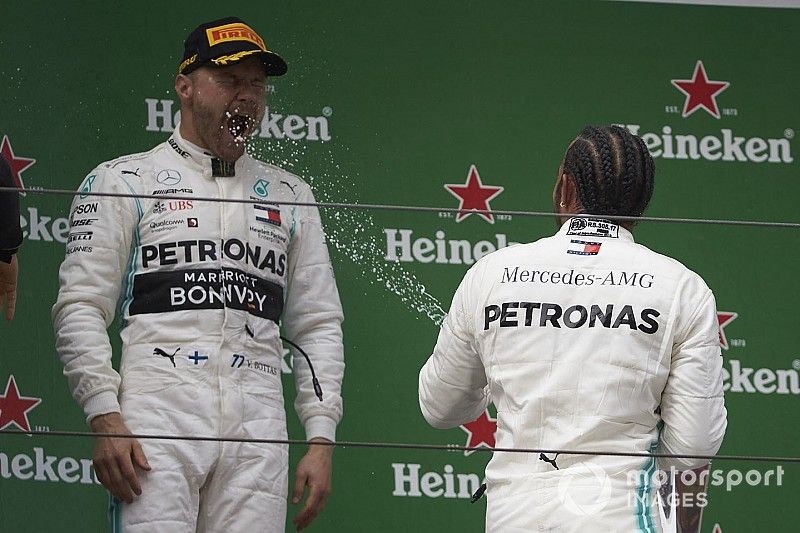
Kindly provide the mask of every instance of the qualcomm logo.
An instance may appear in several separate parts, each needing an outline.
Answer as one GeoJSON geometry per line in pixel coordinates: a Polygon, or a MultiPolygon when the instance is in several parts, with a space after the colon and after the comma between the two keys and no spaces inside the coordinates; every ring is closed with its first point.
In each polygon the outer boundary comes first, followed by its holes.
{"type": "MultiPolygon", "coordinates": [[[[334,111],[327,106],[322,109],[322,114],[315,116],[302,116],[294,114],[285,115],[272,112],[267,108],[256,136],[264,138],[316,141],[330,141],[329,119],[334,111]]],[[[147,120],[146,131],[157,132],[172,132],[180,120],[180,110],[174,110],[175,102],[171,99],[163,99],[145,98],[147,109],[147,120]]]]}

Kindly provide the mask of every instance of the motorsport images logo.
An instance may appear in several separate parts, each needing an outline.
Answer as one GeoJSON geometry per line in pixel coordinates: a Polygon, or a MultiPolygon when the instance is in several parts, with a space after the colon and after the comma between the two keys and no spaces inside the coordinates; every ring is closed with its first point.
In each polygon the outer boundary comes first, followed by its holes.
{"type": "MultiPolygon", "coordinates": [[[[385,262],[413,262],[458,265],[470,265],[485,255],[515,243],[508,241],[506,234],[497,232],[491,238],[483,240],[447,239],[444,229],[435,229],[432,236],[415,236],[413,229],[403,228],[384,228],[386,248],[385,262]]],[[[490,202],[504,191],[504,186],[485,184],[475,164],[470,164],[465,181],[461,183],[444,183],[443,188],[458,201],[457,212],[444,211],[439,213],[439,219],[454,219],[457,224],[474,215],[478,219],[494,225],[496,221],[511,221],[511,216],[493,214],[490,202]]]]}
{"type": "MultiPolygon", "coordinates": [[[[739,118],[739,109],[735,107],[736,95],[734,83],[713,69],[714,75],[709,74],[713,68],[701,59],[697,59],[692,69],[687,68],[684,74],[667,78],[669,84],[674,90],[674,100],[663,104],[666,115],[679,115],[684,121],[679,126],[663,125],[659,132],[650,130],[653,126],[644,126],[640,124],[618,124],[643,139],[654,158],[686,160],[790,164],[794,161],[792,151],[795,129],[783,126],[773,127],[767,136],[747,136],[738,134],[727,123],[739,118]],[[726,126],[711,134],[699,135],[686,132],[687,127],[692,128],[705,125],[708,117],[720,122],[724,121],[726,126]]],[[[759,82],[756,76],[735,82],[744,86],[746,90],[757,90],[752,85],[759,82]]]]}
{"type": "MultiPolygon", "coordinates": [[[[21,481],[41,481],[72,484],[99,484],[91,460],[86,458],[79,459],[49,455],[42,447],[34,446],[29,454],[24,452],[13,454],[0,448],[0,479],[13,479],[21,481]]],[[[49,431],[48,426],[32,426],[29,417],[32,411],[42,403],[42,398],[24,394],[14,375],[10,373],[0,394],[0,430],[15,429],[26,432],[35,431],[49,431]]]]}

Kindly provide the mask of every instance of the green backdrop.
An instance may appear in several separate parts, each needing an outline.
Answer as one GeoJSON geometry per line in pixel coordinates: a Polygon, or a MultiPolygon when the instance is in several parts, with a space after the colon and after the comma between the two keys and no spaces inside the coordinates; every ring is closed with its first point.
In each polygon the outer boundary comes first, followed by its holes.
{"type": "MultiPolygon", "coordinates": [[[[43,2],[4,1],[0,39],[0,128],[4,154],[24,166],[24,158],[36,160],[20,173],[26,187],[74,189],[98,162],[149,148],[167,138],[179,107],[172,87],[185,36],[198,23],[234,13],[248,21],[289,64],[289,75],[271,81],[269,115],[251,151],[308,179],[321,201],[457,208],[460,202],[444,185],[464,185],[473,164],[484,186],[504,188],[488,204],[493,210],[550,210],[552,185],[565,145],[588,123],[621,123],[643,135],[657,159],[656,190],[650,216],[797,221],[800,108],[797,103],[800,10],[577,1],[439,2],[252,2],[233,13],[218,2],[43,2]]],[[[501,244],[534,240],[555,231],[551,218],[493,215],[491,223],[474,213],[459,221],[452,213],[325,209],[323,213],[346,317],[345,415],[338,432],[339,440],[463,445],[480,443],[480,432],[434,430],[426,425],[417,408],[417,373],[434,344],[443,311],[472,258],[501,244]]],[[[648,222],[636,227],[636,239],[698,271],[713,289],[722,315],[729,427],[721,454],[797,455],[800,353],[796,347],[798,276],[797,230],[648,222]]],[[[471,506],[464,497],[482,475],[488,453],[345,448],[335,451],[334,494],[311,531],[482,531],[485,501],[471,506]]],[[[0,325],[0,429],[85,430],[81,412],[70,398],[54,349],[49,312],[57,291],[57,269],[63,257],[70,197],[29,193],[21,202],[27,239],[20,253],[20,298],[16,320],[0,325]]],[[[0,434],[0,531],[105,531],[106,494],[92,479],[90,439],[0,434]]],[[[716,462],[719,479],[735,480],[734,468],[746,475],[738,486],[712,485],[702,531],[793,531],[789,516],[800,487],[800,467],[793,464],[716,462]]],[[[303,438],[296,417],[290,419],[290,436],[303,438]]],[[[292,464],[305,450],[292,448],[292,464]]]]}

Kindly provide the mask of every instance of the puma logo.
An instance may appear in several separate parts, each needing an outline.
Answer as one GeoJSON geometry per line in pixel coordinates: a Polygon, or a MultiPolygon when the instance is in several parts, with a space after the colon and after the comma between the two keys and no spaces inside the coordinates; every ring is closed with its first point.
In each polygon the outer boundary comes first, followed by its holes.
{"type": "Polygon", "coordinates": [[[156,355],[160,355],[160,356],[169,358],[173,365],[173,367],[176,367],[176,364],[174,358],[176,354],[180,351],[180,347],[176,349],[174,353],[170,354],[167,353],[163,350],[159,348],[154,348],[153,354],[156,355]]]}

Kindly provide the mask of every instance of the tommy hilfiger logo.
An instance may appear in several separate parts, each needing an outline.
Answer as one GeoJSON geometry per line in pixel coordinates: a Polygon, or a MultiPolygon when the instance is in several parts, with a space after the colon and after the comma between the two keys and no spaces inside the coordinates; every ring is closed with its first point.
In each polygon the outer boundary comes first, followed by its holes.
{"type": "Polygon", "coordinates": [[[596,255],[599,253],[602,243],[579,240],[571,240],[570,243],[571,243],[570,247],[567,251],[568,254],[583,255],[596,255]]]}

